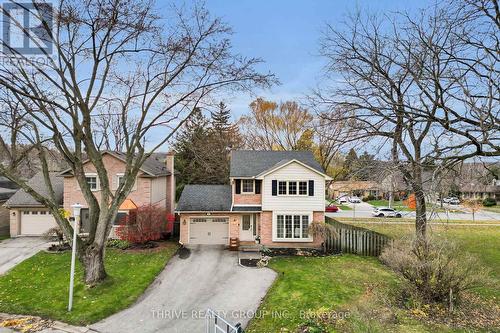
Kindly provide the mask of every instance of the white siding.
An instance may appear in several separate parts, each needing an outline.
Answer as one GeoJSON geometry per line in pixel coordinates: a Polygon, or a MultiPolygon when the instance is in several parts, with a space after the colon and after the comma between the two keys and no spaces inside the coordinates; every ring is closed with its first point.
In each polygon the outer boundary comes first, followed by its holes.
{"type": "Polygon", "coordinates": [[[166,202],[165,203],[166,195],[166,177],[160,177],[152,179],[151,186],[151,204],[160,204],[164,205],[166,202]]]}
{"type": "Polygon", "coordinates": [[[324,211],[325,207],[325,177],[297,163],[292,163],[271,173],[265,176],[262,185],[262,211],[268,211],[324,211]],[[314,196],[272,196],[272,180],[285,181],[293,180],[300,181],[305,181],[314,180],[314,196]]]}

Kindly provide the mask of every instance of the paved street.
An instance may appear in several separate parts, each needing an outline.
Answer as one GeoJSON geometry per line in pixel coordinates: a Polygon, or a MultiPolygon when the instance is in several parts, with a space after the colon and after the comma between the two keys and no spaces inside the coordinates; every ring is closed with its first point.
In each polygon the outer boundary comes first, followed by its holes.
{"type": "Polygon", "coordinates": [[[5,273],[21,262],[27,259],[46,247],[48,242],[39,237],[19,237],[4,240],[0,242],[0,275],[5,273]]]}
{"type": "MultiPolygon", "coordinates": [[[[349,217],[364,218],[373,217],[371,214],[374,208],[371,204],[363,202],[356,204],[348,204],[353,210],[345,210],[334,213],[327,213],[326,215],[333,218],[338,217],[349,217]]],[[[446,214],[445,212],[428,212],[428,217],[435,221],[460,220],[472,220],[472,213],[450,213],[446,214]]],[[[500,223],[500,213],[496,213],[483,210],[475,213],[475,221],[495,221],[500,223]]],[[[415,212],[408,212],[402,211],[403,218],[415,218],[415,212]]]]}

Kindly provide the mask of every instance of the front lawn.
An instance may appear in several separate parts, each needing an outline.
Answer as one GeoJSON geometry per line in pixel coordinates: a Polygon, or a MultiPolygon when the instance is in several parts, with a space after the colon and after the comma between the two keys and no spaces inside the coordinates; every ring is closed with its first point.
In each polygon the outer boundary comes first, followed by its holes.
{"type": "MultiPolygon", "coordinates": [[[[500,227],[496,226],[462,226],[458,224],[452,224],[448,225],[433,225],[429,226],[429,234],[433,235],[438,238],[447,238],[458,242],[462,250],[474,255],[483,265],[491,270],[490,276],[492,280],[492,285],[476,290],[480,295],[495,300],[500,305],[500,275],[500,235],[500,227]]],[[[414,225],[407,224],[403,225],[389,224],[369,224],[355,223],[354,225],[379,232],[395,238],[408,236],[413,234],[415,230],[414,225]]]]}
{"type": "MultiPolygon", "coordinates": [[[[456,332],[491,331],[492,327],[485,324],[487,328],[473,328],[457,321],[462,328],[452,328],[448,325],[426,320],[425,313],[408,311],[394,305],[397,292],[397,287],[400,282],[396,275],[375,258],[351,255],[321,257],[286,257],[272,258],[269,266],[279,274],[260,307],[256,318],[251,321],[246,332],[259,333],[285,332],[456,332]],[[328,320],[311,320],[314,315],[323,317],[328,320]],[[304,329],[305,325],[318,328],[318,330],[304,329]],[[346,318],[342,320],[337,319],[347,314],[346,318]]],[[[475,291],[488,307],[498,306],[500,290],[500,227],[432,226],[432,230],[439,237],[448,237],[459,241],[464,250],[476,255],[483,265],[492,269],[491,276],[493,283],[475,291]]],[[[402,237],[415,231],[413,225],[366,224],[361,226],[395,237],[402,237]]],[[[480,316],[482,302],[481,306],[473,308],[471,317],[480,316]]]]}
{"type": "Polygon", "coordinates": [[[53,254],[41,252],[21,263],[4,276],[0,276],[0,312],[35,315],[77,325],[81,325],[93,323],[129,306],[140,296],[164,267],[177,250],[178,244],[169,242],[163,247],[150,250],[136,251],[126,251],[111,249],[107,249],[106,256],[106,267],[109,277],[104,283],[93,288],[87,288],[82,281],[83,271],[77,260],[73,312],[67,312],[70,264],[71,253],[53,254]]]}
{"type": "Polygon", "coordinates": [[[306,310],[317,311],[339,309],[364,294],[368,284],[377,285],[386,287],[397,282],[395,276],[381,265],[376,258],[359,257],[354,255],[345,255],[343,256],[313,257],[289,257],[273,258],[270,263],[270,267],[278,273],[277,279],[269,291],[259,310],[261,317],[252,321],[246,331],[260,333],[288,331],[295,332],[300,325],[306,321],[306,310]]]}

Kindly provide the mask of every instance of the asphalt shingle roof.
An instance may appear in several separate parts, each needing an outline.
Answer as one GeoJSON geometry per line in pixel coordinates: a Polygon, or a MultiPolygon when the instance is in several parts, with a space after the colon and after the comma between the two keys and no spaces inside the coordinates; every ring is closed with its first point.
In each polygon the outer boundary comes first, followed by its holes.
{"type": "Polygon", "coordinates": [[[230,211],[232,200],[231,185],[186,185],[184,188],[178,203],[176,211],[195,211],[230,211]]]}
{"type": "Polygon", "coordinates": [[[265,171],[277,166],[284,164],[289,161],[295,159],[324,174],[324,171],[319,163],[315,159],[311,151],[264,151],[242,150],[233,150],[231,154],[230,173],[230,177],[251,177],[256,176],[265,171]]]}
{"type": "Polygon", "coordinates": [[[13,189],[0,187],[0,201],[4,201],[8,199],[15,194],[16,191],[17,193],[17,189],[13,189]]]}
{"type": "MultiPolygon", "coordinates": [[[[168,153],[153,153],[143,164],[141,168],[142,170],[155,176],[167,176],[172,174],[167,170],[165,161],[168,153]]],[[[120,157],[125,160],[126,154],[122,152],[110,151],[110,153],[120,157]]]]}
{"type": "MultiPolygon", "coordinates": [[[[5,204],[5,206],[10,207],[43,207],[43,205],[37,201],[30,195],[23,190],[24,189],[19,189],[5,204]]],[[[26,183],[37,192],[45,196],[49,196],[49,192],[47,187],[46,187],[44,178],[42,172],[39,172],[32,178],[26,183]]],[[[53,171],[50,175],[50,180],[53,187],[58,204],[62,205],[63,199],[63,178],[58,176],[59,173],[53,171]]]]}
{"type": "MultiPolygon", "coordinates": [[[[166,163],[165,161],[167,157],[168,153],[154,153],[147,159],[146,159],[141,167],[141,170],[153,176],[158,177],[163,176],[167,176],[171,175],[171,172],[167,170],[166,163]]],[[[108,153],[113,156],[123,161],[126,159],[126,153],[117,151],[107,151],[107,150],[100,153],[108,153]]],[[[71,169],[67,169],[59,173],[62,175],[71,174],[71,169]]]]}
{"type": "Polygon", "coordinates": [[[260,206],[233,206],[233,207],[232,211],[237,212],[260,212],[262,211],[262,207],[260,206]]]}

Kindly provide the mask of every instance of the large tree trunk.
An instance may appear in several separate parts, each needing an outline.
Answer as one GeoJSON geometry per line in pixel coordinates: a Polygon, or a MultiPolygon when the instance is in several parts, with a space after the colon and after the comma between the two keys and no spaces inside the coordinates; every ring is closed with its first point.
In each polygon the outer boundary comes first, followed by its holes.
{"type": "Polygon", "coordinates": [[[417,242],[424,245],[426,238],[427,221],[426,212],[426,207],[425,194],[423,189],[422,172],[420,166],[415,166],[413,172],[413,179],[412,186],[414,191],[416,203],[416,221],[415,219],[416,236],[417,242]]]}
{"type": "Polygon", "coordinates": [[[106,278],[107,274],[104,265],[104,247],[99,245],[94,242],[85,249],[81,259],[82,261],[84,272],[84,278],[85,284],[91,286],[95,286],[106,278]]]}

